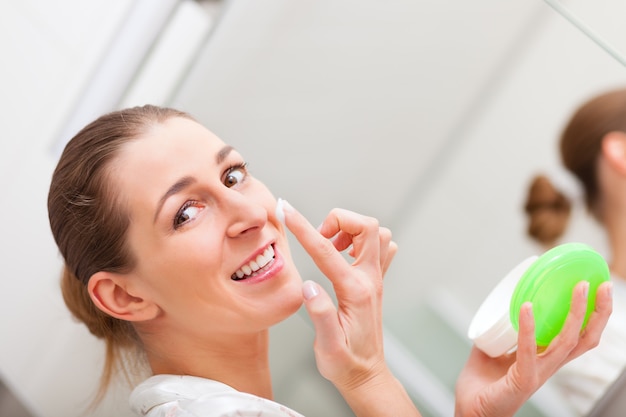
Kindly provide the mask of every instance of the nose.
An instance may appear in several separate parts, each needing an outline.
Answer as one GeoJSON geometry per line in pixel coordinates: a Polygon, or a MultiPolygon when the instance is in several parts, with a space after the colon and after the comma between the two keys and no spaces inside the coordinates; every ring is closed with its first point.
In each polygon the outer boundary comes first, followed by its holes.
{"type": "Polygon", "coordinates": [[[239,237],[245,235],[249,235],[256,231],[260,231],[268,220],[268,216],[267,211],[261,203],[250,196],[247,196],[236,191],[229,190],[226,194],[226,198],[223,201],[223,214],[227,217],[228,221],[226,232],[227,236],[232,237],[239,237]]]}

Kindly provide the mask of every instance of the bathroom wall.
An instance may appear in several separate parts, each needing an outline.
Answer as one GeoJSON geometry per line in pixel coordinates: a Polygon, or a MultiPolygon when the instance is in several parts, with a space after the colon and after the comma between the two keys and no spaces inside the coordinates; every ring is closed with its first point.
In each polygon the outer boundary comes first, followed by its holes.
{"type": "MultiPolygon", "coordinates": [[[[0,378],[34,416],[82,416],[97,382],[103,347],[69,316],[60,297],[57,278],[61,263],[48,230],[45,205],[48,185],[59,147],[86,106],[95,111],[131,102],[158,100],[187,110],[247,156],[253,173],[318,224],[331,207],[340,206],[375,216],[392,229],[401,249],[386,279],[385,309],[390,361],[397,370],[413,370],[401,377],[427,416],[451,415],[451,387],[469,346],[463,335],[472,313],[495,282],[515,264],[538,249],[525,238],[522,207],[526,183],[536,170],[548,170],[577,192],[558,167],[554,138],[572,109],[589,94],[626,81],[626,69],[543,2],[479,0],[471,3],[397,0],[225,1],[212,26],[185,35],[186,44],[202,41],[183,66],[153,73],[160,49],[147,40],[134,70],[102,85],[115,84],[118,99],[102,96],[95,87],[101,69],[111,65],[114,72],[130,61],[107,61],[138,1],[122,2],[63,0],[54,3],[28,0],[0,3],[0,44],[6,60],[0,71],[2,138],[0,156],[1,214],[5,221],[2,245],[3,278],[0,282],[0,378]],[[151,85],[162,94],[150,96],[151,85]]],[[[313,333],[303,312],[273,330],[272,358],[277,398],[308,415],[351,415],[332,387],[317,374],[311,352],[313,333]]],[[[582,0],[566,2],[625,52],[624,30],[615,17],[626,15],[626,5],[619,1],[599,0],[589,9],[582,0]]],[[[604,251],[603,239],[580,209],[567,240],[583,240],[604,251]]],[[[127,389],[121,384],[92,415],[130,415],[126,405],[127,389]]],[[[325,282],[303,253],[295,248],[304,277],[325,282]]],[[[154,35],[166,32],[179,2],[171,1],[154,35]]],[[[541,394],[526,412],[551,412],[541,394]]]]}

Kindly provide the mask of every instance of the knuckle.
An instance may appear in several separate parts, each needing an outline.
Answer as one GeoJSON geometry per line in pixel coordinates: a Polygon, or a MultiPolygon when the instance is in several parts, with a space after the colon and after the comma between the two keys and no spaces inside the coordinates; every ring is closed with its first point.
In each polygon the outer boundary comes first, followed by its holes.
{"type": "Polygon", "coordinates": [[[361,302],[370,304],[381,298],[382,294],[382,280],[376,280],[375,281],[369,280],[362,280],[358,282],[355,280],[354,284],[350,290],[351,296],[355,300],[361,302]]]}
{"type": "Polygon", "coordinates": [[[364,226],[367,229],[373,231],[379,231],[380,227],[378,219],[372,217],[364,216],[363,220],[364,226]]]}
{"type": "Polygon", "coordinates": [[[587,342],[588,349],[592,349],[596,348],[599,344],[599,340],[598,339],[594,339],[587,342]]]}
{"type": "Polygon", "coordinates": [[[599,335],[594,332],[588,332],[586,329],[581,332],[581,339],[582,343],[580,344],[584,344],[584,347],[588,350],[592,349],[598,346],[600,342],[600,338],[599,335]]]}
{"type": "Polygon", "coordinates": [[[392,234],[391,230],[385,227],[380,227],[379,230],[380,237],[386,240],[391,241],[392,239],[392,234]]]}
{"type": "Polygon", "coordinates": [[[569,336],[568,334],[568,337],[563,338],[560,342],[561,346],[567,351],[572,351],[578,344],[579,340],[579,336],[577,335],[573,335],[569,336]]]}
{"type": "Polygon", "coordinates": [[[332,257],[336,251],[336,250],[334,246],[329,240],[324,238],[320,236],[316,243],[317,249],[316,253],[317,252],[321,257],[328,258],[332,257]]]}
{"type": "Polygon", "coordinates": [[[329,217],[340,218],[344,215],[345,211],[345,210],[340,208],[334,207],[336,208],[332,208],[329,212],[329,217]]]}

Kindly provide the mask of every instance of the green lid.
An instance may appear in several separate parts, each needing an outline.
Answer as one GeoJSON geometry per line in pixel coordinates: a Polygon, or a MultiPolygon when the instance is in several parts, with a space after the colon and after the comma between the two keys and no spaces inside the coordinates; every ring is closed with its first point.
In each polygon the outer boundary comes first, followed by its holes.
{"type": "Polygon", "coordinates": [[[517,284],[512,296],[510,306],[510,318],[515,330],[519,331],[519,312],[522,304],[528,301],[532,302],[536,336],[537,346],[547,346],[556,335],[560,332],[569,312],[573,290],[576,284],[581,281],[589,281],[588,305],[583,327],[587,324],[588,318],[595,308],[595,298],[597,289],[600,284],[611,279],[608,266],[602,256],[586,245],[581,243],[567,243],[558,246],[546,252],[535,261],[526,271],[517,284]]]}

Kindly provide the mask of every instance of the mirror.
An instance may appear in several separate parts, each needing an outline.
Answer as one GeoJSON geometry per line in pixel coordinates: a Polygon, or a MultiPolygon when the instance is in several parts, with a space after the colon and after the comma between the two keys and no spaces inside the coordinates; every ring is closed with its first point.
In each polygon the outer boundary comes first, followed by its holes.
{"type": "MultiPolygon", "coordinates": [[[[618,18],[619,13],[612,15],[616,17],[610,20],[598,18],[596,11],[600,8],[606,10],[608,5],[609,11],[615,0],[587,2],[578,2],[575,8],[570,8],[558,0],[545,0],[545,2],[586,35],[599,46],[621,63],[626,66],[626,56],[623,52],[625,43],[615,32],[619,33],[617,23],[621,24],[622,19],[618,18]],[[601,31],[597,30],[601,27],[601,31]]],[[[613,10],[617,10],[616,6],[613,10]]]]}
{"type": "MultiPolygon", "coordinates": [[[[136,0],[132,2],[65,0],[58,2],[0,2],[0,39],[6,59],[2,88],[5,107],[0,167],[3,195],[2,218],[24,220],[4,222],[3,251],[7,279],[0,282],[1,303],[9,313],[0,325],[3,334],[20,335],[0,344],[0,373],[16,392],[50,415],[74,416],[92,392],[99,376],[100,344],[71,319],[58,290],[60,260],[48,227],[45,198],[64,132],[76,129],[72,121],[95,105],[98,115],[119,104],[130,105],[148,101],[185,109],[242,152],[255,176],[263,180],[277,197],[286,198],[316,225],[332,207],[342,207],[376,217],[392,230],[400,249],[385,281],[385,325],[389,333],[387,349],[393,367],[428,417],[452,416],[454,381],[470,347],[466,332],[471,316],[494,285],[515,265],[538,250],[526,237],[522,206],[528,181],[538,169],[562,174],[554,142],[574,107],[594,92],[625,82],[626,29],[621,23],[626,12],[624,0],[564,0],[558,1],[484,0],[448,2],[401,0],[264,0],[136,0]],[[572,12],[583,32],[602,39],[614,56],[608,54],[569,23],[572,12]],[[133,28],[139,37],[122,36],[133,28]]],[[[276,397],[306,415],[349,415],[335,391],[318,374],[311,352],[313,336],[304,312],[275,330],[276,397]]],[[[582,240],[603,251],[603,237],[579,210],[568,239],[582,240]]],[[[519,416],[566,416],[551,397],[537,395],[519,416]]],[[[305,279],[326,280],[297,248],[293,250],[305,279]]],[[[126,416],[123,411],[107,412],[104,407],[96,416],[126,416]]],[[[107,404],[126,405],[126,396],[121,394],[107,404]]]]}

